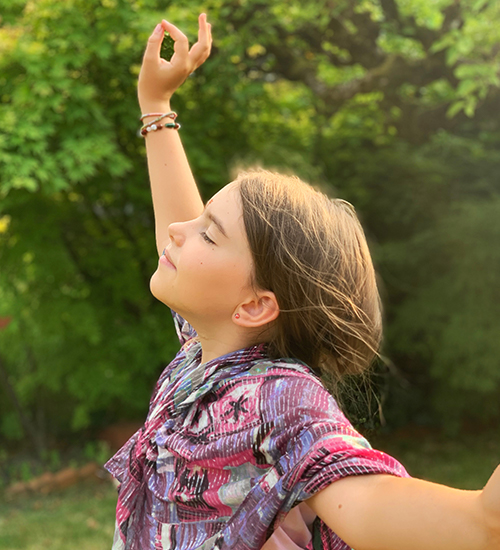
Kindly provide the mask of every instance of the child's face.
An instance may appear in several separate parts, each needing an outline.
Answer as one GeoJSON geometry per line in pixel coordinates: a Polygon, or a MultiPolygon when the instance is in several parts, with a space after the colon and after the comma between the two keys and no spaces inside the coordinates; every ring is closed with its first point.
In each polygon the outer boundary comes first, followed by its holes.
{"type": "Polygon", "coordinates": [[[236,184],[232,183],[224,187],[208,202],[204,213],[199,217],[190,221],[170,224],[169,229],[169,242],[165,243],[166,253],[160,257],[157,271],[153,274],[150,285],[151,291],[155,297],[192,322],[198,320],[209,320],[216,323],[227,322],[231,317],[235,308],[249,296],[253,294],[250,284],[250,278],[253,268],[253,263],[244,227],[239,189],[236,184]],[[225,236],[217,224],[222,226],[225,236]]]}

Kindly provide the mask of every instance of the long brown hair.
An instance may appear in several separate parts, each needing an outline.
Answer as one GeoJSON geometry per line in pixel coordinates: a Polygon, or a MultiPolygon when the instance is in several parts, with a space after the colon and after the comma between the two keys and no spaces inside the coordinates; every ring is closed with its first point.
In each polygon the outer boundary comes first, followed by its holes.
{"type": "Polygon", "coordinates": [[[382,308],[373,265],[364,233],[353,206],[342,199],[332,199],[294,176],[288,176],[261,169],[240,172],[235,181],[239,186],[242,203],[244,224],[255,267],[252,283],[257,288],[269,290],[275,293],[280,310],[269,346],[271,357],[293,357],[303,361],[320,374],[326,374],[330,380],[339,381],[346,375],[358,374],[366,370],[377,353],[382,335],[382,308]]]}

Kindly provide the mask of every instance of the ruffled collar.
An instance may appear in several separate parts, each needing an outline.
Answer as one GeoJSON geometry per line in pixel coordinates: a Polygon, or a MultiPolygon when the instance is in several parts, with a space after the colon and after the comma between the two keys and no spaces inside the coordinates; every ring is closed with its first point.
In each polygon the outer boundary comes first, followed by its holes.
{"type": "Polygon", "coordinates": [[[184,357],[171,369],[169,374],[162,382],[153,400],[148,421],[152,420],[157,417],[160,407],[166,415],[172,419],[182,416],[193,403],[210,391],[215,385],[223,380],[234,376],[251,368],[253,362],[269,358],[267,351],[267,344],[262,343],[237,350],[216,358],[205,363],[201,363],[202,352],[201,343],[194,338],[183,347],[184,357]]]}

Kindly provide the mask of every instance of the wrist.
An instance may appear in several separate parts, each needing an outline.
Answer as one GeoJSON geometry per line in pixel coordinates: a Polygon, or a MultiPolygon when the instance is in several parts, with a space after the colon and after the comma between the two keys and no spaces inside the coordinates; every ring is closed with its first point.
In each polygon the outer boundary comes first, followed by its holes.
{"type": "Polygon", "coordinates": [[[164,113],[168,112],[172,110],[171,108],[170,101],[156,102],[148,102],[139,102],[141,112],[141,116],[147,113],[164,113]]]}

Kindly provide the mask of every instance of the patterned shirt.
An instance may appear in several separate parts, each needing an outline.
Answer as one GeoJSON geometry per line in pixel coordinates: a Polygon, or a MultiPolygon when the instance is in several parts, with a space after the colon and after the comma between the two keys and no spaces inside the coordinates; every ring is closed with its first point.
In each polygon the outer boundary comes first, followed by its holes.
{"type": "MultiPolygon", "coordinates": [[[[161,375],[153,394],[145,424],[105,466],[120,483],[116,515],[116,527],[113,550],[259,550],[280,525],[292,508],[344,476],[380,473],[408,477],[406,471],[395,459],[373,448],[351,425],[320,381],[307,365],[295,359],[271,360],[266,352],[266,344],[260,344],[236,351],[201,364],[202,349],[193,328],[177,314],[172,312],[182,348],[161,375]]],[[[306,548],[324,548],[328,550],[350,550],[345,543],[317,518],[313,525],[313,538],[306,548]]]]}

